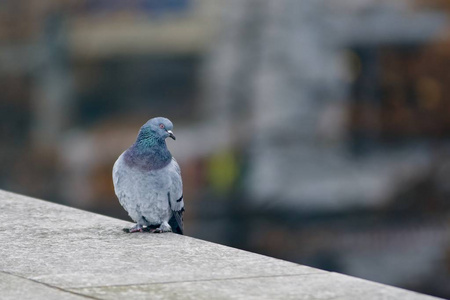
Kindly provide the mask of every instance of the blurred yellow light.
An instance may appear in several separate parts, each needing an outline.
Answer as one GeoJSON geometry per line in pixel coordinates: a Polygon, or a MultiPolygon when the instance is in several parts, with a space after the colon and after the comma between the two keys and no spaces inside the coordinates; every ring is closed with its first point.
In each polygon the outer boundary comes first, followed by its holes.
{"type": "Polygon", "coordinates": [[[237,161],[234,154],[230,151],[225,151],[216,154],[211,157],[209,161],[208,166],[209,177],[210,183],[216,192],[223,193],[228,191],[232,189],[237,178],[239,169],[237,161]]]}

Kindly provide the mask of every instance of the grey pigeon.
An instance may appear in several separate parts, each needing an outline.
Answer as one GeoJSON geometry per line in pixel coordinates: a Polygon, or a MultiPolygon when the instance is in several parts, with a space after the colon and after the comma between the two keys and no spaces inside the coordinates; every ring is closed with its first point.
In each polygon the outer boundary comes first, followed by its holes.
{"type": "Polygon", "coordinates": [[[168,150],[165,139],[169,137],[175,140],[172,122],[166,118],[158,117],[150,120],[141,127],[136,140],[134,144],[119,156],[113,167],[113,180],[115,192],[120,203],[136,223],[134,227],[123,229],[127,232],[139,232],[146,231],[158,233],[172,231],[179,234],[183,234],[183,221],[184,203],[182,189],[182,180],[179,165],[168,150]]]}

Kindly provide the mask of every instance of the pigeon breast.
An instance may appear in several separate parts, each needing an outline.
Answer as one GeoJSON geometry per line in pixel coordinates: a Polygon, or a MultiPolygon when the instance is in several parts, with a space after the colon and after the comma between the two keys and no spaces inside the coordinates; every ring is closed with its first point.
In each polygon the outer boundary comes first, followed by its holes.
{"type": "Polygon", "coordinates": [[[170,198],[177,199],[182,196],[182,187],[181,178],[178,165],[174,159],[170,158],[164,165],[160,163],[155,164],[149,160],[145,163],[133,161],[133,157],[128,155],[126,150],[118,159],[113,168],[113,180],[116,194],[120,203],[129,214],[132,219],[136,222],[146,223],[146,225],[157,225],[168,221],[172,215],[172,211],[169,202],[170,198]]]}

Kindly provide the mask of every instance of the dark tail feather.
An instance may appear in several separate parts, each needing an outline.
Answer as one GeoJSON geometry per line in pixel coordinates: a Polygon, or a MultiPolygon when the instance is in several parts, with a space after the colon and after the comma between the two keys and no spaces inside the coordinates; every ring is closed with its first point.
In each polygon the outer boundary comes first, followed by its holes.
{"type": "Polygon", "coordinates": [[[183,213],[184,209],[180,211],[173,211],[173,214],[170,220],[169,221],[169,225],[171,226],[172,230],[172,232],[182,235],[184,234],[183,225],[183,213]]]}

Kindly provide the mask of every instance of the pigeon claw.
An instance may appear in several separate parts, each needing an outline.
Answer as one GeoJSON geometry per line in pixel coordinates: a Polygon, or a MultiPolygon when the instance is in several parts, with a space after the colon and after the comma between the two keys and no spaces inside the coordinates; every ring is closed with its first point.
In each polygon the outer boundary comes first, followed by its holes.
{"type": "Polygon", "coordinates": [[[144,230],[142,225],[140,225],[136,224],[136,225],[130,228],[123,228],[123,231],[127,233],[143,232],[144,230]]]}
{"type": "Polygon", "coordinates": [[[127,233],[143,232],[158,233],[171,232],[172,230],[169,224],[167,223],[163,223],[157,227],[153,225],[147,226],[145,227],[142,225],[137,224],[130,228],[123,228],[123,231],[127,233]]]}
{"type": "Polygon", "coordinates": [[[167,222],[163,222],[158,228],[154,229],[153,233],[158,233],[171,232],[172,230],[170,226],[167,222]]]}

